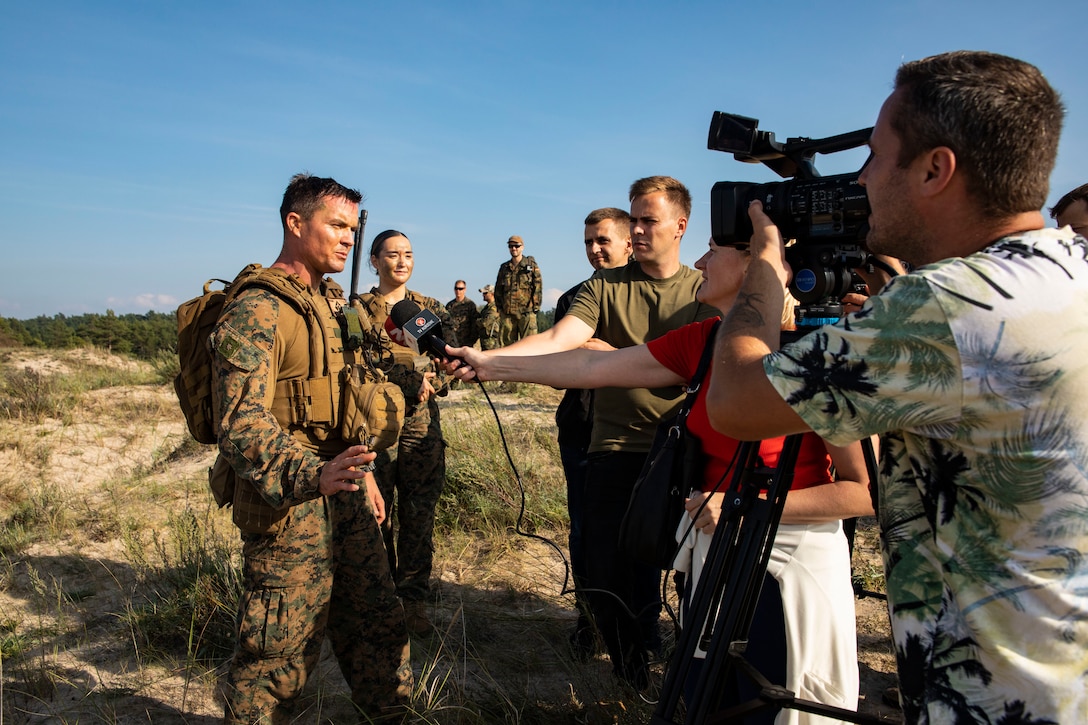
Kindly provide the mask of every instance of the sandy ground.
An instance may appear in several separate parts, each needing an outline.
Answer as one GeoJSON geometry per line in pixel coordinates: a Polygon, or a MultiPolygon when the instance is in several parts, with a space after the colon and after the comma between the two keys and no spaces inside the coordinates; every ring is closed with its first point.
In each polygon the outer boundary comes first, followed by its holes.
{"type": "MultiPolygon", "coordinates": [[[[229,516],[208,505],[205,472],[215,454],[208,448],[183,448],[187,435],[170,386],[109,387],[86,395],[69,421],[48,420],[31,425],[0,420],[0,520],[8,522],[27,491],[58,519],[35,523],[36,527],[61,531],[57,537],[45,535],[27,548],[0,556],[0,637],[34,644],[18,655],[0,655],[0,725],[27,723],[218,723],[221,711],[214,692],[221,670],[150,658],[139,649],[122,616],[131,603],[146,600],[131,549],[133,525],[146,541],[171,515],[187,505],[229,527],[229,516]]],[[[490,675],[475,664],[483,658],[500,668],[518,668],[521,688],[531,693],[543,711],[583,704],[576,722],[632,721],[653,711],[649,706],[626,706],[618,699],[603,656],[585,665],[573,664],[563,645],[573,619],[570,595],[562,596],[562,560],[544,544],[517,539],[501,547],[467,540],[440,544],[436,567],[435,637],[413,641],[417,674],[444,667],[468,694],[490,675]]],[[[862,698],[860,709],[887,722],[899,722],[898,711],[881,703],[881,693],[895,682],[884,602],[871,598],[857,599],[862,698]]],[[[352,718],[343,698],[345,685],[328,656],[308,688],[309,709],[298,722],[347,722],[352,718]]],[[[64,375],[81,362],[80,358],[8,351],[0,358],[6,366],[64,375]]],[[[550,402],[527,405],[514,395],[492,393],[503,415],[536,415],[541,426],[552,426],[550,402]]],[[[856,559],[863,568],[879,567],[872,525],[860,531],[856,559]]],[[[476,391],[459,390],[444,403],[450,415],[476,391]]],[[[98,353],[79,353],[122,366],[135,364],[98,353]]]]}

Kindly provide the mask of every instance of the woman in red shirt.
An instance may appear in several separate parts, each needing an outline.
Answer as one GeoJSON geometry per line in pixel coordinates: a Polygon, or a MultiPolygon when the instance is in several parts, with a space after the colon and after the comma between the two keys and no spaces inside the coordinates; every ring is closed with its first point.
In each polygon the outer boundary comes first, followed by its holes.
{"type": "MultiPolygon", "coordinates": [[[[873,513],[860,443],[840,448],[827,444],[812,432],[804,435],[750,635],[746,659],[771,681],[793,691],[797,697],[856,710],[859,686],[853,592],[850,576],[849,550],[841,520],[873,513]]],[[[587,348],[540,356],[489,356],[467,347],[450,351],[465,363],[451,365],[457,378],[533,382],[560,387],[662,387],[685,384],[693,378],[705,345],[713,343],[714,319],[686,325],[644,345],[608,351],[598,340],[587,344],[587,348]]],[[[702,479],[694,484],[677,535],[683,542],[674,567],[690,573],[685,601],[698,583],[708,547],[721,514],[722,501],[738,442],[711,429],[704,394],[710,374],[709,369],[687,420],[687,431],[701,444],[706,464],[702,479]]],[[[707,252],[694,264],[704,275],[696,298],[724,312],[732,307],[749,263],[747,245],[719,246],[710,241],[707,252]]],[[[794,709],[751,716],[743,722],[808,723],[813,716],[794,709]]],[[[784,438],[761,441],[759,454],[767,466],[776,466],[784,438]]],[[[745,702],[756,695],[738,680],[739,690],[728,697],[735,702],[745,702]]],[[[695,680],[692,667],[688,685],[695,680]]]]}

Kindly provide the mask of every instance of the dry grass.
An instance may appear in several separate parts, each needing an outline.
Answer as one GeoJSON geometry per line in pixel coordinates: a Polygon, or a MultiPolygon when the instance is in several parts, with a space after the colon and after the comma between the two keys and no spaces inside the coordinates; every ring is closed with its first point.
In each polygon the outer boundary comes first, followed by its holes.
{"type": "MultiPolygon", "coordinates": [[[[0,376],[37,374],[34,384],[47,391],[63,377],[71,394],[59,408],[0,417],[0,723],[214,723],[221,716],[214,690],[231,647],[230,625],[238,582],[238,540],[227,512],[213,507],[204,474],[215,453],[189,438],[170,389],[152,367],[98,353],[0,352],[0,376]]],[[[526,496],[512,475],[490,410],[475,387],[456,391],[442,405],[448,441],[449,488],[440,508],[432,614],[435,636],[412,640],[419,723],[615,723],[648,721],[653,708],[615,682],[603,656],[581,664],[566,651],[566,636],[573,624],[572,595],[564,593],[566,522],[562,479],[555,452],[553,414],[559,393],[535,386],[519,386],[515,392],[491,392],[526,496]]],[[[863,676],[869,680],[864,709],[893,716],[872,702],[884,685],[894,683],[882,604],[864,599],[858,603],[863,676]]],[[[355,716],[333,658],[326,655],[306,692],[298,722],[352,722],[355,716]]],[[[873,534],[869,526],[859,534],[869,584],[880,584],[872,568],[873,534]]]]}

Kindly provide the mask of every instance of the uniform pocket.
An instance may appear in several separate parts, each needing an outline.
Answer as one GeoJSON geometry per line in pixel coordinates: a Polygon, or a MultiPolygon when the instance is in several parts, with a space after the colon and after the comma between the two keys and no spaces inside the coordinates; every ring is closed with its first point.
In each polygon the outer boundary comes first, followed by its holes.
{"type": "Polygon", "coordinates": [[[238,641],[240,649],[258,657],[275,657],[284,655],[294,649],[291,639],[290,621],[291,616],[288,593],[290,589],[261,589],[246,593],[238,634],[238,641]]]}

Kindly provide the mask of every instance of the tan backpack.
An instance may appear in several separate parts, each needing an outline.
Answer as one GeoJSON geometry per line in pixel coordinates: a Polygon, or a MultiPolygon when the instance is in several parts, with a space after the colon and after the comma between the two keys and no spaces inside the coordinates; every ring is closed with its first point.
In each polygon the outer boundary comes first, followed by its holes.
{"type": "Polygon", "coordinates": [[[231,283],[220,279],[210,279],[203,285],[203,294],[182,304],[177,310],[178,333],[177,350],[181,369],[174,381],[174,387],[190,433],[200,443],[208,444],[217,443],[217,434],[213,420],[212,391],[212,356],[209,339],[225,305],[260,275],[262,268],[256,264],[247,266],[231,283]],[[223,289],[211,289],[216,282],[223,284],[223,289]]]}

